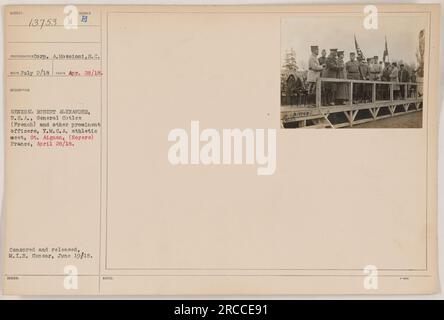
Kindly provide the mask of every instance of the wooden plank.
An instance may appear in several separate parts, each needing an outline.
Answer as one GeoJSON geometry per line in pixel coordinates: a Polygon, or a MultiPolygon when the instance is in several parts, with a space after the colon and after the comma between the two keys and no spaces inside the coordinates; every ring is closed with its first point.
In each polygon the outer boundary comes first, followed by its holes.
{"type": "Polygon", "coordinates": [[[303,127],[309,129],[323,128],[329,127],[331,127],[324,122],[322,123],[314,124],[309,126],[303,127]]]}
{"type": "MultiPolygon", "coordinates": [[[[391,105],[399,105],[407,103],[423,102],[421,98],[418,99],[396,100],[393,101],[387,100],[376,101],[376,102],[354,104],[353,106],[347,105],[323,106],[320,107],[324,113],[328,111],[331,112],[340,112],[353,110],[360,109],[367,109],[375,107],[383,107],[391,105]]],[[[316,112],[318,111],[317,107],[312,105],[310,106],[295,106],[285,105],[281,107],[281,112],[291,111],[296,112],[307,112],[309,113],[316,112]]]]}
{"type": "Polygon", "coordinates": [[[321,86],[321,81],[318,77],[316,84],[316,106],[319,107],[322,105],[322,101],[321,100],[322,96],[321,91],[322,93],[321,86]]]}
{"type": "Polygon", "coordinates": [[[359,83],[370,84],[374,83],[383,84],[407,84],[417,86],[418,84],[419,83],[405,82],[386,81],[376,80],[357,80],[349,79],[329,78],[323,78],[325,77],[319,79],[323,82],[328,82],[347,83],[359,83]]]}
{"type": "MultiPolygon", "coordinates": [[[[299,120],[309,120],[322,118],[324,115],[328,116],[328,114],[364,110],[369,110],[372,116],[376,109],[377,111],[374,117],[376,117],[381,107],[388,107],[391,114],[393,116],[396,106],[401,105],[405,111],[406,107],[411,103],[415,103],[416,110],[421,110],[421,105],[422,99],[410,99],[408,100],[396,100],[392,102],[388,101],[377,101],[373,103],[333,106],[330,107],[326,106],[322,106],[317,108],[313,106],[309,107],[281,106],[281,120],[288,122],[293,122],[299,120]]],[[[350,113],[351,115],[355,113],[350,113]]]]}
{"type": "Polygon", "coordinates": [[[389,110],[392,116],[394,115],[395,107],[397,106],[389,106],[389,110]]]}
{"type": "Polygon", "coordinates": [[[359,110],[357,110],[353,112],[352,110],[352,120],[353,122],[359,110]]]}
{"type": "MultiPolygon", "coordinates": [[[[380,116],[375,119],[371,118],[367,118],[353,121],[353,125],[351,126],[349,121],[337,124],[334,125],[335,128],[339,128],[350,127],[364,123],[380,120],[388,118],[395,117],[407,114],[408,113],[417,112],[419,111],[413,110],[409,110],[411,111],[396,113],[392,116],[391,114],[387,115],[380,116]]],[[[307,128],[323,128],[330,127],[325,124],[318,124],[310,126],[305,127],[307,128]]]]}
{"type": "Polygon", "coordinates": [[[349,105],[352,106],[353,104],[353,82],[350,82],[349,99],[349,105]]]}

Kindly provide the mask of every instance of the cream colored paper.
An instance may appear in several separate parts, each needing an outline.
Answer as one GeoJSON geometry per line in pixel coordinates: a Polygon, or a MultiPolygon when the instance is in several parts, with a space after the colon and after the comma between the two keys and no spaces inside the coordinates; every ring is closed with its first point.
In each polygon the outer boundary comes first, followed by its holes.
{"type": "MultiPolygon", "coordinates": [[[[320,294],[436,293],[437,289],[436,196],[439,5],[378,5],[380,16],[421,15],[426,23],[424,94],[422,127],[325,130],[280,128],[280,84],[282,19],[334,16],[365,16],[362,6],[78,6],[77,29],[66,29],[64,6],[9,6],[5,8],[5,132],[6,142],[4,286],[6,294],[320,294]],[[172,165],[168,160],[170,130],[183,127],[190,135],[191,121],[199,121],[200,129],[249,128],[277,129],[276,169],[273,175],[257,175],[257,165],[172,165]],[[17,127],[16,123],[35,123],[67,123],[48,133],[15,133],[12,129],[31,129],[33,125],[17,127]],[[377,288],[368,288],[367,265],[376,267],[377,288]],[[33,147],[12,145],[12,137],[24,135],[33,147]],[[16,110],[32,110],[26,115],[16,110]]],[[[319,30],[300,30],[305,33],[323,33],[319,30]]]]}

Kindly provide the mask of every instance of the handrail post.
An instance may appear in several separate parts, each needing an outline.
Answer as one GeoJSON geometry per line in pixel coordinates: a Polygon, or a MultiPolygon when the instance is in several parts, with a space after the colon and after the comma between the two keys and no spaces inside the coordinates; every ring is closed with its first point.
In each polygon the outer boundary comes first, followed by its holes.
{"type": "Polygon", "coordinates": [[[316,82],[316,106],[319,107],[322,105],[321,98],[321,80],[319,77],[316,82]]]}
{"type": "Polygon", "coordinates": [[[376,82],[374,82],[372,86],[372,102],[374,103],[376,100],[376,82]]]}
{"type": "Polygon", "coordinates": [[[390,101],[393,101],[394,100],[393,87],[393,83],[390,83],[390,101]]]}
{"type": "Polygon", "coordinates": [[[350,81],[350,85],[349,98],[350,101],[349,102],[350,106],[354,105],[353,104],[353,83],[354,82],[350,81]]]}

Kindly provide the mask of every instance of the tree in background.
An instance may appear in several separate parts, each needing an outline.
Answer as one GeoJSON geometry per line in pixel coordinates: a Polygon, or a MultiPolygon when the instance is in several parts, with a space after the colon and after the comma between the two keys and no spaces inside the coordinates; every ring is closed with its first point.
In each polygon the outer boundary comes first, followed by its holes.
{"type": "Polygon", "coordinates": [[[286,50],[283,66],[282,66],[286,71],[290,71],[290,70],[294,71],[298,70],[298,67],[296,61],[296,54],[294,49],[292,48],[288,50],[286,50]]]}
{"type": "Polygon", "coordinates": [[[416,52],[416,56],[418,65],[417,73],[418,77],[424,77],[424,61],[425,41],[425,31],[424,29],[419,32],[419,44],[418,48],[416,52]]]}

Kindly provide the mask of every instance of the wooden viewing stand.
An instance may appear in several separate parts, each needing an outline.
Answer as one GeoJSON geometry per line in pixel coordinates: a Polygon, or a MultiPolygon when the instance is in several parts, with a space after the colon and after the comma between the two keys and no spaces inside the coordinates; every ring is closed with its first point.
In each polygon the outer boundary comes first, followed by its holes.
{"type": "Polygon", "coordinates": [[[315,128],[332,127],[337,128],[357,125],[362,123],[369,122],[413,112],[418,112],[422,110],[422,104],[423,100],[418,91],[419,83],[407,82],[374,81],[366,80],[359,80],[328,78],[319,78],[317,81],[314,104],[298,105],[285,105],[281,106],[281,123],[283,127],[300,127],[315,128]],[[322,96],[322,91],[323,85],[327,82],[342,83],[347,83],[349,97],[345,104],[331,106],[329,105],[323,105],[322,96]],[[368,102],[353,102],[353,86],[358,85],[372,85],[371,96],[368,102]],[[388,86],[385,92],[389,92],[389,99],[377,99],[377,86],[388,86]],[[399,99],[394,99],[394,85],[399,85],[404,94],[399,99]],[[341,116],[331,116],[336,114],[341,116]]]}

